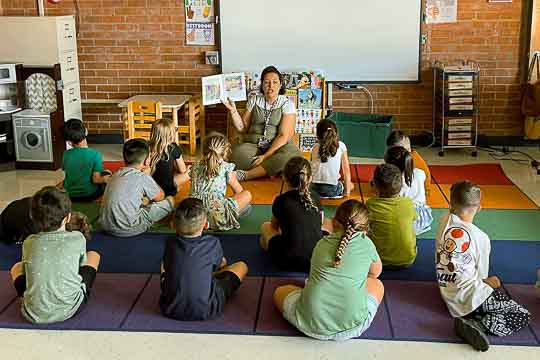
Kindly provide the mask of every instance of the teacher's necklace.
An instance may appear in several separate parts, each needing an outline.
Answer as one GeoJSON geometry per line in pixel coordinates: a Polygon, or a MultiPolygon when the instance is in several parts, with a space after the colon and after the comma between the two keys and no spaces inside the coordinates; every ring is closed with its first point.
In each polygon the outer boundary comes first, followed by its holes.
{"type": "Polygon", "coordinates": [[[267,101],[265,97],[264,109],[264,113],[265,127],[268,126],[270,119],[272,113],[277,103],[278,98],[275,99],[271,104],[269,109],[267,109],[268,102],[267,101]]]}

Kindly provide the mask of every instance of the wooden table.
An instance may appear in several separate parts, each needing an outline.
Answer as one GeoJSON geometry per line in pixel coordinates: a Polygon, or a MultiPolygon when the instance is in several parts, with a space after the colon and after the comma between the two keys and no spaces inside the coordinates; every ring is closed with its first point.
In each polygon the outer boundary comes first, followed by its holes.
{"type": "Polygon", "coordinates": [[[162,112],[172,112],[172,118],[174,122],[175,126],[178,126],[178,112],[190,99],[193,95],[137,95],[129,98],[119,103],[118,106],[122,108],[127,108],[127,104],[131,101],[148,102],[161,102],[162,112]]]}

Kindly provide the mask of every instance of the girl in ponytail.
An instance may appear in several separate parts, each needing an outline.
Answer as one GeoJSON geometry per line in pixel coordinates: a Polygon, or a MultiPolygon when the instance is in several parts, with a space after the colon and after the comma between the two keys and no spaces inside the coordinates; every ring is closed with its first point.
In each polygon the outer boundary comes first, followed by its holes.
{"type": "Polygon", "coordinates": [[[322,198],[340,198],[344,196],[349,196],[354,187],[352,182],[346,145],[340,141],[335,123],[327,118],[318,122],[316,131],[318,142],[312,150],[311,162],[313,170],[313,190],[317,192],[322,198]],[[340,179],[340,169],[343,174],[343,180],[340,179]]]}
{"type": "Polygon", "coordinates": [[[402,174],[402,186],[399,195],[402,197],[406,197],[410,198],[415,206],[417,217],[413,224],[416,236],[430,230],[433,219],[431,208],[427,205],[425,189],[426,174],[423,170],[414,167],[414,163],[412,155],[408,150],[400,146],[395,146],[387,149],[384,157],[385,163],[392,164],[398,167],[402,174]]]}
{"type": "Polygon", "coordinates": [[[369,229],[368,210],[364,204],[356,200],[347,200],[339,206],[333,220],[334,233],[323,237],[317,244],[313,252],[309,277],[304,288],[291,285],[279,286],[274,293],[274,303],[288,321],[306,335],[322,340],[345,340],[359,336],[368,329],[375,316],[384,295],[384,286],[378,278],[382,270],[382,264],[374,245],[367,235],[369,229]]]}
{"type": "Polygon", "coordinates": [[[309,271],[311,255],[317,241],[321,239],[323,235],[321,228],[324,219],[319,196],[310,190],[312,175],[310,163],[302,157],[292,157],[285,166],[283,176],[289,190],[278,196],[274,201],[272,207],[273,216],[271,221],[263,223],[261,227],[261,245],[263,249],[267,250],[276,264],[285,270],[307,272],[309,271]]]}
{"type": "Polygon", "coordinates": [[[220,133],[216,133],[207,137],[204,143],[203,148],[202,160],[195,165],[191,170],[190,174],[192,179],[190,191],[190,197],[194,197],[202,200],[207,211],[207,215],[210,229],[223,231],[240,227],[238,219],[249,212],[251,199],[251,193],[243,188],[239,183],[234,170],[235,165],[226,161],[229,155],[231,146],[226,137],[220,133]],[[227,184],[231,187],[234,193],[233,197],[226,197],[227,184]]]}

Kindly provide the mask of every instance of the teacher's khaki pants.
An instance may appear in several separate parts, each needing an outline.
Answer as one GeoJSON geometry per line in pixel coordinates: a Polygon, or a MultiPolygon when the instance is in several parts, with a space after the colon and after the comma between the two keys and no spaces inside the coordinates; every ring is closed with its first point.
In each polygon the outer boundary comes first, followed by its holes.
{"type": "MultiPolygon", "coordinates": [[[[270,157],[261,163],[261,165],[269,176],[274,176],[282,172],[288,160],[293,157],[298,156],[303,156],[298,147],[293,144],[289,143],[280,148],[270,157]]],[[[244,170],[249,170],[251,166],[254,157],[261,154],[256,144],[248,143],[242,143],[233,147],[232,152],[231,161],[236,164],[237,169],[244,170]]]]}

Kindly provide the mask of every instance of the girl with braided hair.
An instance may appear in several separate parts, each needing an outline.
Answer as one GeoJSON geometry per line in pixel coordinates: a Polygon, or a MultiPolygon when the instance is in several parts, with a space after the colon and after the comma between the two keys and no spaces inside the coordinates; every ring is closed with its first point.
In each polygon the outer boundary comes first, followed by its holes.
{"type": "Polygon", "coordinates": [[[283,313],[284,318],[306,335],[322,340],[345,340],[359,336],[368,329],[375,316],[384,295],[384,286],[378,278],[382,270],[382,264],[374,245],[367,235],[369,227],[368,212],[364,204],[356,200],[348,200],[338,207],[333,222],[335,232],[322,238],[317,244],[313,252],[309,277],[304,288],[288,285],[278,287],[274,293],[274,304],[283,313]]]}
{"type": "Polygon", "coordinates": [[[309,272],[310,258],[316,243],[322,238],[323,234],[321,229],[324,217],[319,196],[310,189],[312,175],[310,163],[302,157],[292,157],[285,166],[283,175],[288,191],[275,198],[272,207],[272,221],[263,223],[261,227],[261,247],[268,251],[273,260],[279,267],[292,271],[309,272]]]}
{"type": "Polygon", "coordinates": [[[240,227],[238,218],[249,212],[252,197],[250,191],[244,190],[239,182],[234,171],[235,165],[226,161],[230,152],[230,144],[225,136],[218,133],[216,133],[207,137],[204,143],[203,148],[202,160],[192,167],[190,174],[192,180],[189,196],[202,200],[207,211],[207,215],[210,229],[224,231],[240,227]],[[227,184],[231,187],[234,193],[233,197],[226,197],[227,184]]]}
{"type": "Polygon", "coordinates": [[[318,193],[323,198],[340,198],[344,196],[349,196],[354,187],[352,182],[346,145],[340,141],[335,123],[327,119],[323,119],[317,125],[316,131],[318,142],[312,149],[311,160],[313,171],[313,184],[312,189],[318,193]],[[343,174],[343,180],[341,180],[340,169],[343,174]]]}

